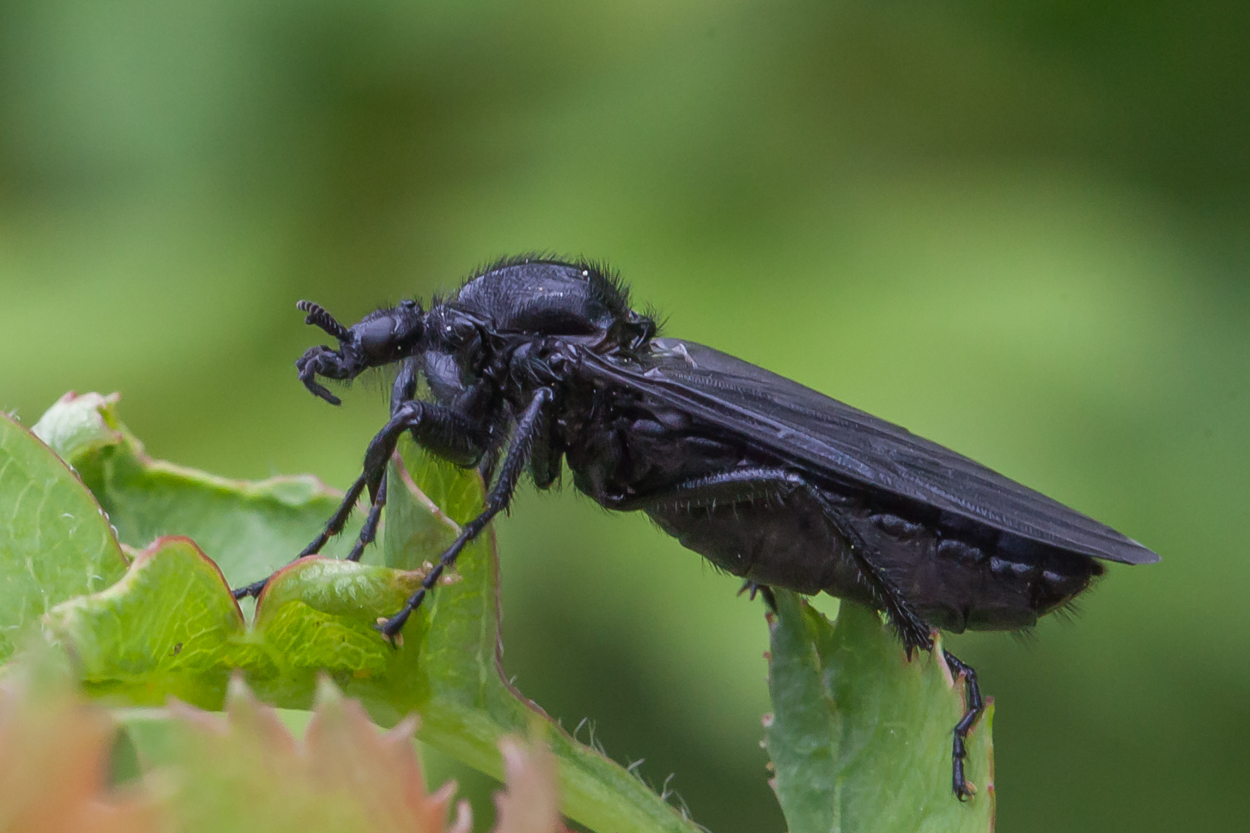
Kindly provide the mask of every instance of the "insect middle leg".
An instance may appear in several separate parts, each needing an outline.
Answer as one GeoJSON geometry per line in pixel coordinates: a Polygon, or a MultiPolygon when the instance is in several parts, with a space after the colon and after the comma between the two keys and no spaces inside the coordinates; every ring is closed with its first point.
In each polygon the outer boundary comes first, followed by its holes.
{"type": "Polygon", "coordinates": [[[409,617],[419,607],[445,571],[453,566],[462,549],[486,528],[495,515],[507,508],[521,475],[529,461],[536,435],[542,429],[544,408],[551,401],[553,394],[549,388],[538,388],[519,421],[496,481],[488,496],[484,511],[464,525],[456,539],[440,557],[438,562],[424,579],[421,587],[408,600],[400,611],[388,618],[380,620],[375,628],[394,643],[409,617]]]}

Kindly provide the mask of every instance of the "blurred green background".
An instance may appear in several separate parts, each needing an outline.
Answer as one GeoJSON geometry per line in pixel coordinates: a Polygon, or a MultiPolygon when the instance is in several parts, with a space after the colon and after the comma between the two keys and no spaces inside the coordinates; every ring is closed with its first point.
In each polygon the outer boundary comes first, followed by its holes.
{"type": "MultiPolygon", "coordinates": [[[[646,2],[624,4],[245,0],[182,2],[4,0],[0,4],[0,405],[30,423],[66,389],[123,392],[122,415],[157,456],[243,478],[309,470],[343,488],[386,407],[380,386],[359,385],[339,411],[311,398],[296,381],[291,362],[323,336],[303,326],[293,302],[311,297],[348,321],[381,303],[452,287],[480,261],[538,248],[607,259],[669,318],[667,331],[728,350],[942,442],[1117,527],[1163,554],[1159,566],[1111,569],[1075,621],[1047,620],[1023,641],[999,633],[950,639],[996,699],[996,779],[1003,831],[1242,829],[1250,809],[1250,630],[1246,627],[1250,364],[1250,7],[1217,2],[646,2]]],[[[606,751],[675,790],[714,831],[782,831],[758,744],[766,698],[762,607],[734,597],[736,586],[635,516],[610,516],[567,487],[560,495],[525,492],[500,528],[508,674],[570,728],[589,716],[606,751]]]]}

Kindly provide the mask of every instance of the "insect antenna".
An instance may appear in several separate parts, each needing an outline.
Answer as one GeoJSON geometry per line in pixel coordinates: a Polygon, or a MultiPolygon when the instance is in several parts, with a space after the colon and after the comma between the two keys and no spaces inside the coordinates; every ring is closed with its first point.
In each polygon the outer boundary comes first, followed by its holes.
{"type": "Polygon", "coordinates": [[[340,341],[346,340],[349,335],[348,330],[341,324],[327,311],[319,305],[311,301],[301,300],[296,305],[299,310],[307,313],[305,323],[317,326],[340,341]]]}

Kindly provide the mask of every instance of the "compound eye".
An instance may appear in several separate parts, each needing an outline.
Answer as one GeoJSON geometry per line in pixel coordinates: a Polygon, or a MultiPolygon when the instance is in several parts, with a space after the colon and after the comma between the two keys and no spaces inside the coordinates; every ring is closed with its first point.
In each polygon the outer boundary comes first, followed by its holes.
{"type": "Polygon", "coordinates": [[[424,335],[425,326],[419,314],[399,318],[394,323],[394,329],[393,338],[398,348],[413,347],[424,335]]]}
{"type": "Polygon", "coordinates": [[[383,358],[391,354],[397,345],[395,320],[389,316],[383,316],[357,325],[353,330],[357,338],[357,342],[364,353],[372,359],[383,358]]]}

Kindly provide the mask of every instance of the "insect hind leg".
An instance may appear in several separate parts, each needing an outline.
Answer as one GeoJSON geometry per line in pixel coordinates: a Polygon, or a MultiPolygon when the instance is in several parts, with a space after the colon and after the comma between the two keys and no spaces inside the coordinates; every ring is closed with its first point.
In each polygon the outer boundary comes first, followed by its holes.
{"type": "MultiPolygon", "coordinates": [[[[928,624],[916,613],[879,568],[873,562],[866,545],[850,523],[842,523],[835,509],[828,507],[827,512],[831,522],[838,524],[851,542],[851,548],[868,580],[873,584],[891,620],[904,643],[909,659],[916,648],[932,651],[935,643],[928,624]]],[[[943,658],[954,675],[963,677],[965,685],[965,712],[953,728],[952,751],[952,790],[960,802],[973,796],[974,788],[966,779],[967,737],[984,711],[984,704],[974,669],[960,660],[948,651],[943,650],[943,658]]]]}
{"type": "Polygon", "coordinates": [[[836,528],[849,544],[850,555],[876,600],[884,610],[903,643],[909,659],[915,649],[932,650],[933,640],[930,625],[917,613],[881,567],[874,561],[870,547],[853,524],[846,519],[830,502],[826,495],[814,485],[802,480],[802,485],[821,507],[828,522],[836,528]]]}
{"type": "Polygon", "coordinates": [[[501,467],[500,474],[489,495],[484,511],[464,525],[456,539],[441,556],[438,562],[423,580],[422,585],[407,601],[400,611],[388,618],[380,618],[375,628],[394,644],[398,645],[401,632],[411,614],[419,608],[445,571],[453,566],[463,548],[483,531],[495,515],[507,508],[521,475],[529,461],[535,434],[542,421],[543,411],[554,395],[549,388],[539,388],[519,420],[513,440],[501,467]]]}
{"type": "Polygon", "coordinates": [[[973,668],[964,663],[948,651],[943,650],[943,657],[953,673],[964,678],[965,686],[965,713],[953,729],[952,764],[952,789],[958,799],[963,802],[975,792],[965,777],[964,762],[967,756],[966,742],[968,734],[975,725],[984,711],[984,702],[980,693],[976,674],[973,668]]]}

